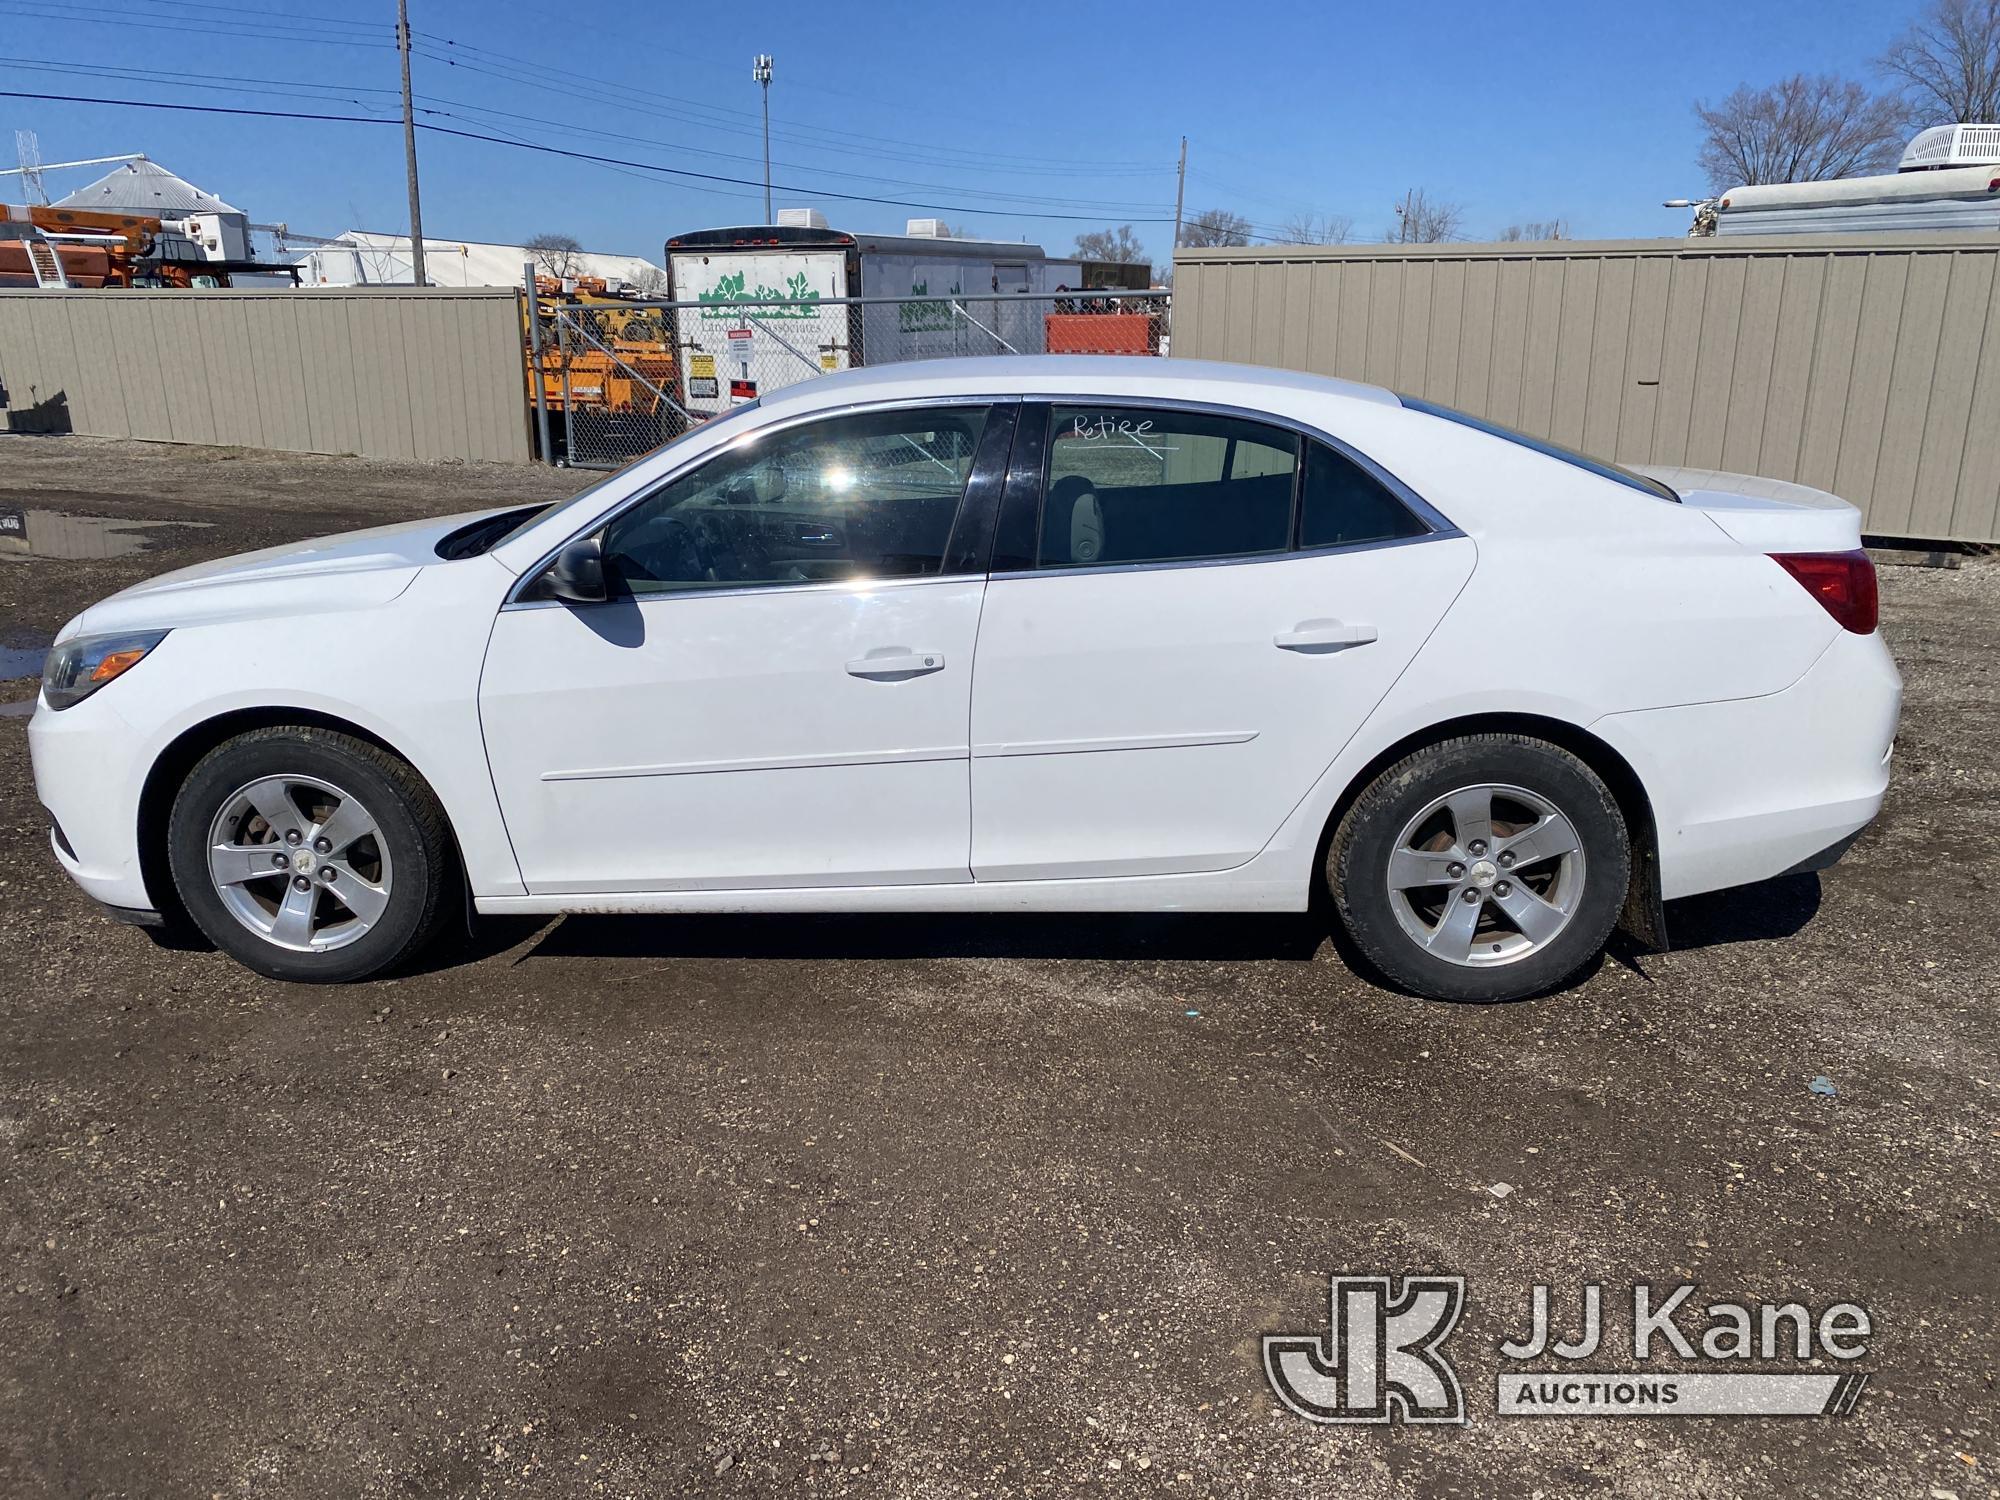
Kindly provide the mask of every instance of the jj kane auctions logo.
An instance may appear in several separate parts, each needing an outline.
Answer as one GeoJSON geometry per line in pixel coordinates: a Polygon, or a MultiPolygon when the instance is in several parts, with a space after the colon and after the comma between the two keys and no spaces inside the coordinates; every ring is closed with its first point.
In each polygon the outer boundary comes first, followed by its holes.
{"type": "MultiPolygon", "coordinates": [[[[1864,1358],[1873,1325],[1865,1309],[1852,1302],[1833,1303],[1816,1315],[1802,1302],[1709,1302],[1696,1323],[1695,1286],[1681,1283],[1663,1295],[1643,1282],[1630,1288],[1629,1351],[1637,1369],[1577,1369],[1606,1350],[1603,1287],[1587,1282],[1580,1290],[1575,1338],[1557,1335],[1551,1287],[1536,1283],[1527,1310],[1528,1333],[1498,1345],[1504,1364],[1495,1377],[1495,1411],[1502,1416],[1847,1415],[1858,1402],[1868,1374],[1742,1370],[1742,1363],[1864,1358]],[[1696,1369],[1659,1370],[1646,1362],[1665,1356],[1696,1364],[1696,1369]]],[[[1405,1275],[1398,1288],[1387,1275],[1331,1275],[1325,1333],[1267,1335],[1262,1342],[1265,1373],[1275,1394],[1294,1413],[1316,1423],[1464,1423],[1468,1412],[1458,1371],[1443,1346],[1459,1323],[1466,1297],[1464,1277],[1405,1275]]]]}

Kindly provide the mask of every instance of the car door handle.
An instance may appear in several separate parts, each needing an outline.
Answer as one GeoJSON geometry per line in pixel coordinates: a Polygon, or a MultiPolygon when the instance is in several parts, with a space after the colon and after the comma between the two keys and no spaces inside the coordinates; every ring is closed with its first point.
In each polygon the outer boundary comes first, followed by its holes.
{"type": "Polygon", "coordinates": [[[847,661],[845,669],[850,675],[875,680],[902,680],[942,670],[945,665],[945,657],[939,652],[911,652],[896,648],[847,661]]]}
{"type": "Polygon", "coordinates": [[[1310,654],[1326,653],[1375,642],[1379,637],[1375,626],[1363,624],[1347,624],[1337,620],[1313,619],[1300,622],[1291,630],[1274,636],[1274,644],[1280,648],[1310,654]]]}

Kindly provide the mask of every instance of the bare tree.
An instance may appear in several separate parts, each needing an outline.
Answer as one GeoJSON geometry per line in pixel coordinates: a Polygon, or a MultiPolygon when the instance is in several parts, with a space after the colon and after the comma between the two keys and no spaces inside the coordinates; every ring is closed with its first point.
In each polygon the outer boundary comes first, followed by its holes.
{"type": "Polygon", "coordinates": [[[1541,221],[1527,221],[1506,226],[1496,235],[1499,242],[1556,241],[1572,238],[1566,220],[1559,218],[1541,221]]]}
{"type": "Polygon", "coordinates": [[[668,285],[668,278],[665,270],[650,264],[643,264],[635,269],[624,281],[634,291],[643,296],[651,296],[663,293],[668,285]]]}
{"type": "Polygon", "coordinates": [[[1346,243],[1352,238],[1353,222],[1351,218],[1339,215],[1301,212],[1287,218],[1282,226],[1286,242],[1308,245],[1346,243]]]}
{"type": "Polygon", "coordinates": [[[525,248],[530,251],[536,263],[544,273],[560,280],[575,277],[581,273],[583,251],[580,242],[571,236],[555,233],[542,233],[525,241],[525,248]]]}
{"type": "Polygon", "coordinates": [[[1238,247],[1249,245],[1251,224],[1240,215],[1224,209],[1214,208],[1197,213],[1183,223],[1180,245],[1187,248],[1238,247]]]}
{"type": "Polygon", "coordinates": [[[2000,0],[1935,0],[1925,15],[1908,29],[1881,60],[1881,69],[1895,80],[1916,118],[1926,123],[2000,122],[2000,0]]]}
{"type": "Polygon", "coordinates": [[[1395,207],[1396,223],[1386,237],[1391,243],[1435,243],[1457,238],[1463,222],[1463,210],[1459,205],[1443,200],[1432,199],[1424,189],[1414,189],[1395,207]]]}
{"type": "Polygon", "coordinates": [[[1076,236],[1073,253],[1077,259],[1121,263],[1141,263],[1147,260],[1146,251],[1130,225],[1126,224],[1113,229],[1081,233],[1076,236]]]}
{"type": "Polygon", "coordinates": [[[1697,102],[1694,107],[1705,134],[1696,159],[1716,193],[1738,185],[1815,181],[1887,170],[1895,161],[1906,127],[1906,111],[1897,99],[1870,94],[1860,83],[1830,75],[1796,75],[1761,90],[1742,85],[1716,106],[1697,102]]]}

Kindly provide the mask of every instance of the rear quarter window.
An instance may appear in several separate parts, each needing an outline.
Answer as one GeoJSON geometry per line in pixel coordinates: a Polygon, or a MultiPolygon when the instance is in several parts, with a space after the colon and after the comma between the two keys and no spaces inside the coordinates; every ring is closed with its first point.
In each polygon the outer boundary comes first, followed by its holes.
{"type": "Polygon", "coordinates": [[[1309,440],[1302,488],[1299,544],[1302,549],[1341,547],[1397,540],[1427,534],[1431,528],[1410,511],[1388,486],[1352,459],[1321,442],[1309,440]]]}

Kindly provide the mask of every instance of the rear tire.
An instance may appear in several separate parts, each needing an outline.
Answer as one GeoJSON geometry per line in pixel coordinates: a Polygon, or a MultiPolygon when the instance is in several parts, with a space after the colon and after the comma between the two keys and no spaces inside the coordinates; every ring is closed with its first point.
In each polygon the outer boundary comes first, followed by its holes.
{"type": "Polygon", "coordinates": [[[456,869],[449,826],[434,793],[408,764],[374,744],[336,731],[307,726],[282,726],[251,731],[219,745],[197,763],[176,795],[167,827],[169,863],[177,895],[204,936],[244,965],[269,978],[334,984],[366,978],[404,963],[433,938],[446,915],[456,869]]]}
{"type": "Polygon", "coordinates": [[[1630,871],[1629,837],[1620,808],[1604,782],[1580,759],[1553,744],[1516,734],[1477,734],[1421,748],[1383,771],[1351,804],[1330,842],[1325,875],[1337,915],[1357,950],[1381,975],[1408,991],[1441,1001],[1494,1002],[1540,994],[1568,979],[1600,952],[1625,902],[1630,871]]]}

